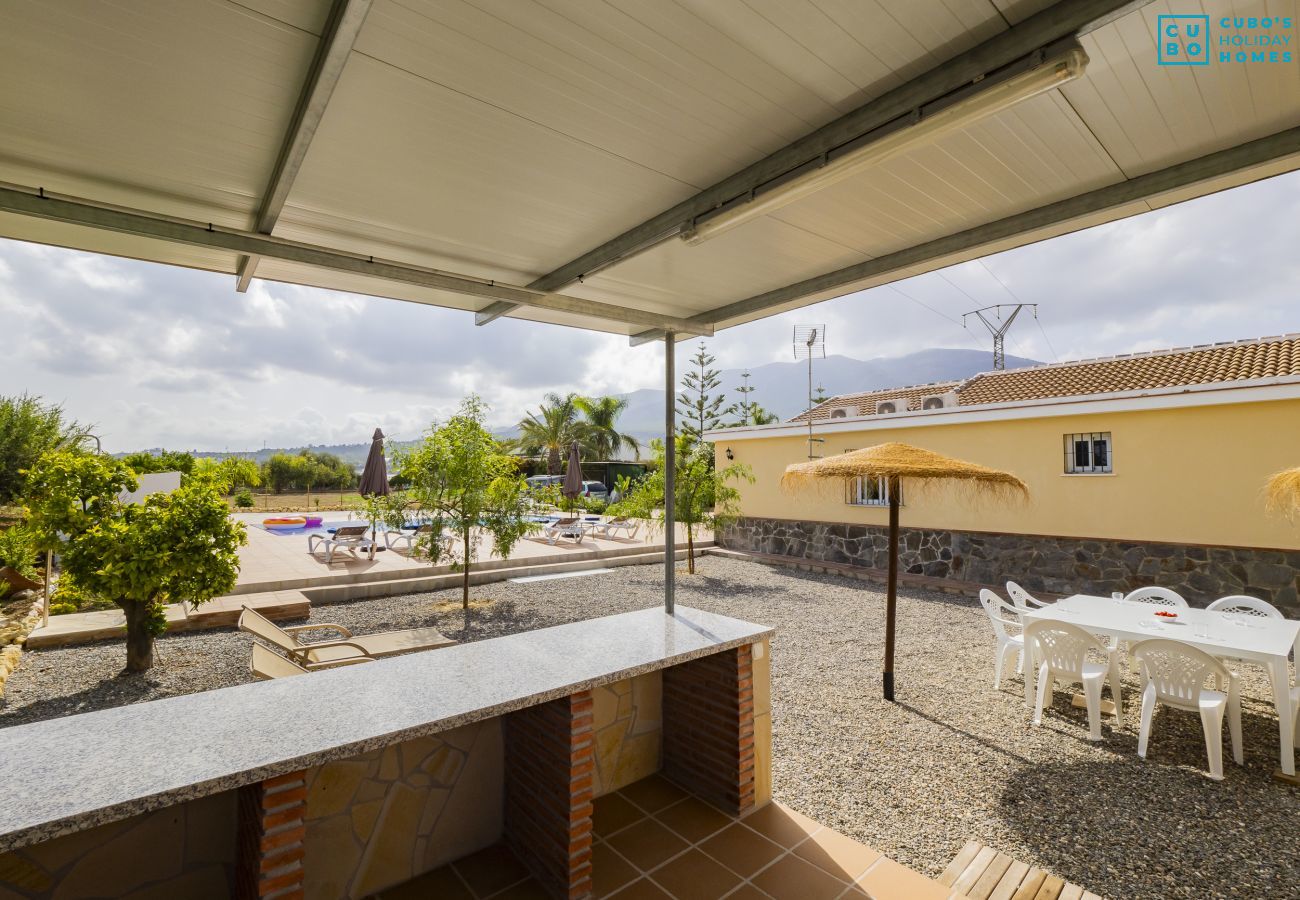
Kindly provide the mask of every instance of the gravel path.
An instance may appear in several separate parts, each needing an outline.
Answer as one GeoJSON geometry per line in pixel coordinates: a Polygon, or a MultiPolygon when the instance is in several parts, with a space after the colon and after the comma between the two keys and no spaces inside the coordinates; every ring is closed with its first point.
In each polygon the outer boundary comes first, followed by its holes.
{"type": "MultiPolygon", "coordinates": [[[[1300,897],[1300,792],[1269,779],[1276,766],[1277,727],[1262,679],[1250,677],[1244,705],[1245,767],[1232,765],[1225,733],[1225,782],[1215,783],[1204,776],[1204,746],[1198,717],[1169,710],[1157,715],[1148,762],[1136,758],[1136,694],[1130,690],[1122,728],[1103,719],[1104,742],[1086,741],[1086,717],[1061,694],[1040,729],[1029,727],[1018,677],[1007,678],[1000,693],[991,690],[994,640],[975,601],[911,590],[899,599],[898,705],[880,700],[883,595],[861,582],[706,556],[696,577],[679,576],[678,602],[777,626],[773,650],[775,794],[795,808],[928,874],[937,875],[968,838],[975,838],[1114,900],[1121,898],[1300,897]]],[[[163,661],[147,678],[117,679],[125,651],[115,643],[26,654],[0,705],[0,726],[245,681],[248,638],[225,630],[160,639],[163,661]]],[[[459,640],[474,640],[661,603],[661,573],[657,566],[615,568],[604,576],[476,587],[472,596],[489,601],[462,615],[455,591],[319,607],[312,617],[365,631],[433,624],[459,640]]]]}

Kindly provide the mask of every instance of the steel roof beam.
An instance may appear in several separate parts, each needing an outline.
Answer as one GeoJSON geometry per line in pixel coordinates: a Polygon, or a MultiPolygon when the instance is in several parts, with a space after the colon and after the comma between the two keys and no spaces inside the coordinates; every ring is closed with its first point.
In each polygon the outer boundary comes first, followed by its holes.
{"type": "Polygon", "coordinates": [[[608,303],[527,288],[435,269],[379,259],[257,233],[233,230],[131,209],[92,203],[81,199],[51,195],[39,190],[0,186],[0,211],[175,243],[280,260],[493,300],[506,300],[517,305],[608,320],[634,326],[708,335],[713,333],[712,325],[698,326],[685,319],[608,303]]]}
{"type": "MultiPolygon", "coordinates": [[[[753,296],[689,318],[697,328],[705,322],[716,327],[732,318],[764,312],[791,302],[873,278],[905,273],[909,269],[1030,233],[1274,162],[1300,153],[1300,126],[1034,209],[753,296]]],[[[664,330],[651,330],[631,337],[632,346],[663,338],[664,330]]]]}
{"type": "MultiPolygon", "coordinates": [[[[971,84],[971,82],[1064,38],[1084,34],[1147,4],[1152,0],[1059,0],[1059,2],[765,157],[528,284],[536,290],[556,290],[674,236],[699,217],[795,169],[910,112],[971,84]]],[[[483,325],[511,311],[508,303],[494,303],[476,315],[476,324],[483,325]]]]}
{"type": "MultiPolygon", "coordinates": [[[[371,6],[373,0],[335,0],[321,37],[305,83],[256,219],[255,230],[262,234],[271,234],[287,200],[288,196],[371,6]]],[[[246,292],[258,263],[258,256],[243,256],[237,266],[237,291],[246,292]]]]}

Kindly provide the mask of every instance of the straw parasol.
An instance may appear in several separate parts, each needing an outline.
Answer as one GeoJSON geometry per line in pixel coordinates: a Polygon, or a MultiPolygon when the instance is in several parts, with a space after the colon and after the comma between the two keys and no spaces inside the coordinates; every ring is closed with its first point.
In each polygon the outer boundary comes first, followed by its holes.
{"type": "Polygon", "coordinates": [[[1275,473],[1269,478],[1265,488],[1268,509],[1282,514],[1292,519],[1300,519],[1300,466],[1275,473]]]}
{"type": "Polygon", "coordinates": [[[889,551],[884,662],[883,669],[883,692],[885,700],[894,701],[894,656],[899,523],[899,499],[902,482],[925,483],[941,480],[955,482],[978,496],[1026,498],[1029,494],[1026,485],[1014,475],[905,444],[890,442],[825,458],[788,466],[781,480],[783,490],[791,492],[859,477],[885,479],[888,486],[889,518],[889,551]]]}

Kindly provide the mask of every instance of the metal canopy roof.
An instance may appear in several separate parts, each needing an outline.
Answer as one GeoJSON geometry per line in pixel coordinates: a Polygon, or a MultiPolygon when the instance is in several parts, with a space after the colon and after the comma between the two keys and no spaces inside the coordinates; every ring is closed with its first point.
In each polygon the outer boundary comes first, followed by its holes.
{"type": "MultiPolygon", "coordinates": [[[[1156,16],[1178,8],[1121,0],[550,0],[105,0],[93,4],[0,0],[0,235],[229,273],[242,290],[253,276],[472,310],[482,323],[508,316],[647,337],[703,333],[1300,167],[1300,62],[1165,68],[1156,63],[1156,16]],[[677,237],[697,219],[843,147],[918,121],[916,113],[1014,68],[1038,65],[1043,49],[1077,39],[1090,60],[1082,77],[884,160],[830,187],[692,246],[677,237]]],[[[1263,2],[1203,0],[1210,17],[1265,14],[1263,2]]]]}

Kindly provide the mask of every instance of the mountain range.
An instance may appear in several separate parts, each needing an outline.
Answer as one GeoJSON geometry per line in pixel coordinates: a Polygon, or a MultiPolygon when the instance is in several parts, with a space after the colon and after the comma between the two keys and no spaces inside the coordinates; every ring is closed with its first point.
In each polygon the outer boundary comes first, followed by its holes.
{"type": "MultiPolygon", "coordinates": [[[[991,369],[991,354],[987,351],[935,348],[896,357],[884,357],[861,360],[839,355],[813,360],[813,387],[822,386],[827,396],[964,379],[991,369]]],[[[799,414],[808,406],[808,361],[771,362],[750,368],[751,400],[784,420],[799,414]]],[[[624,395],[629,405],[620,419],[620,429],[642,439],[663,434],[664,394],[662,390],[642,389],[624,395]]],[[[743,369],[729,369],[718,372],[727,405],[737,402],[743,396],[735,390],[741,385],[743,369]]],[[[1007,355],[1007,368],[1018,368],[1040,364],[1033,360],[1007,355]]]]}
{"type": "MultiPolygon", "coordinates": [[[[987,351],[935,348],[898,356],[860,360],[837,354],[813,361],[813,387],[821,386],[828,396],[964,379],[991,369],[991,356],[987,351]]],[[[798,414],[808,406],[807,361],[772,362],[749,368],[750,399],[785,420],[798,414]]],[[[619,421],[619,429],[644,442],[663,433],[664,391],[644,389],[621,395],[629,404],[619,421]]],[[[366,442],[353,444],[309,445],[311,449],[333,453],[355,466],[363,465],[370,445],[366,442]]],[[[742,398],[736,389],[741,386],[743,369],[720,370],[719,376],[727,405],[742,398]]],[[[250,454],[260,462],[278,452],[295,453],[303,447],[261,449],[250,454]]],[[[1033,360],[1008,355],[1007,368],[1018,368],[1040,364],[1033,360]]],[[[516,435],[516,428],[501,425],[495,433],[504,438],[516,435]]],[[[226,456],[219,452],[196,451],[196,456],[226,456]]]]}

